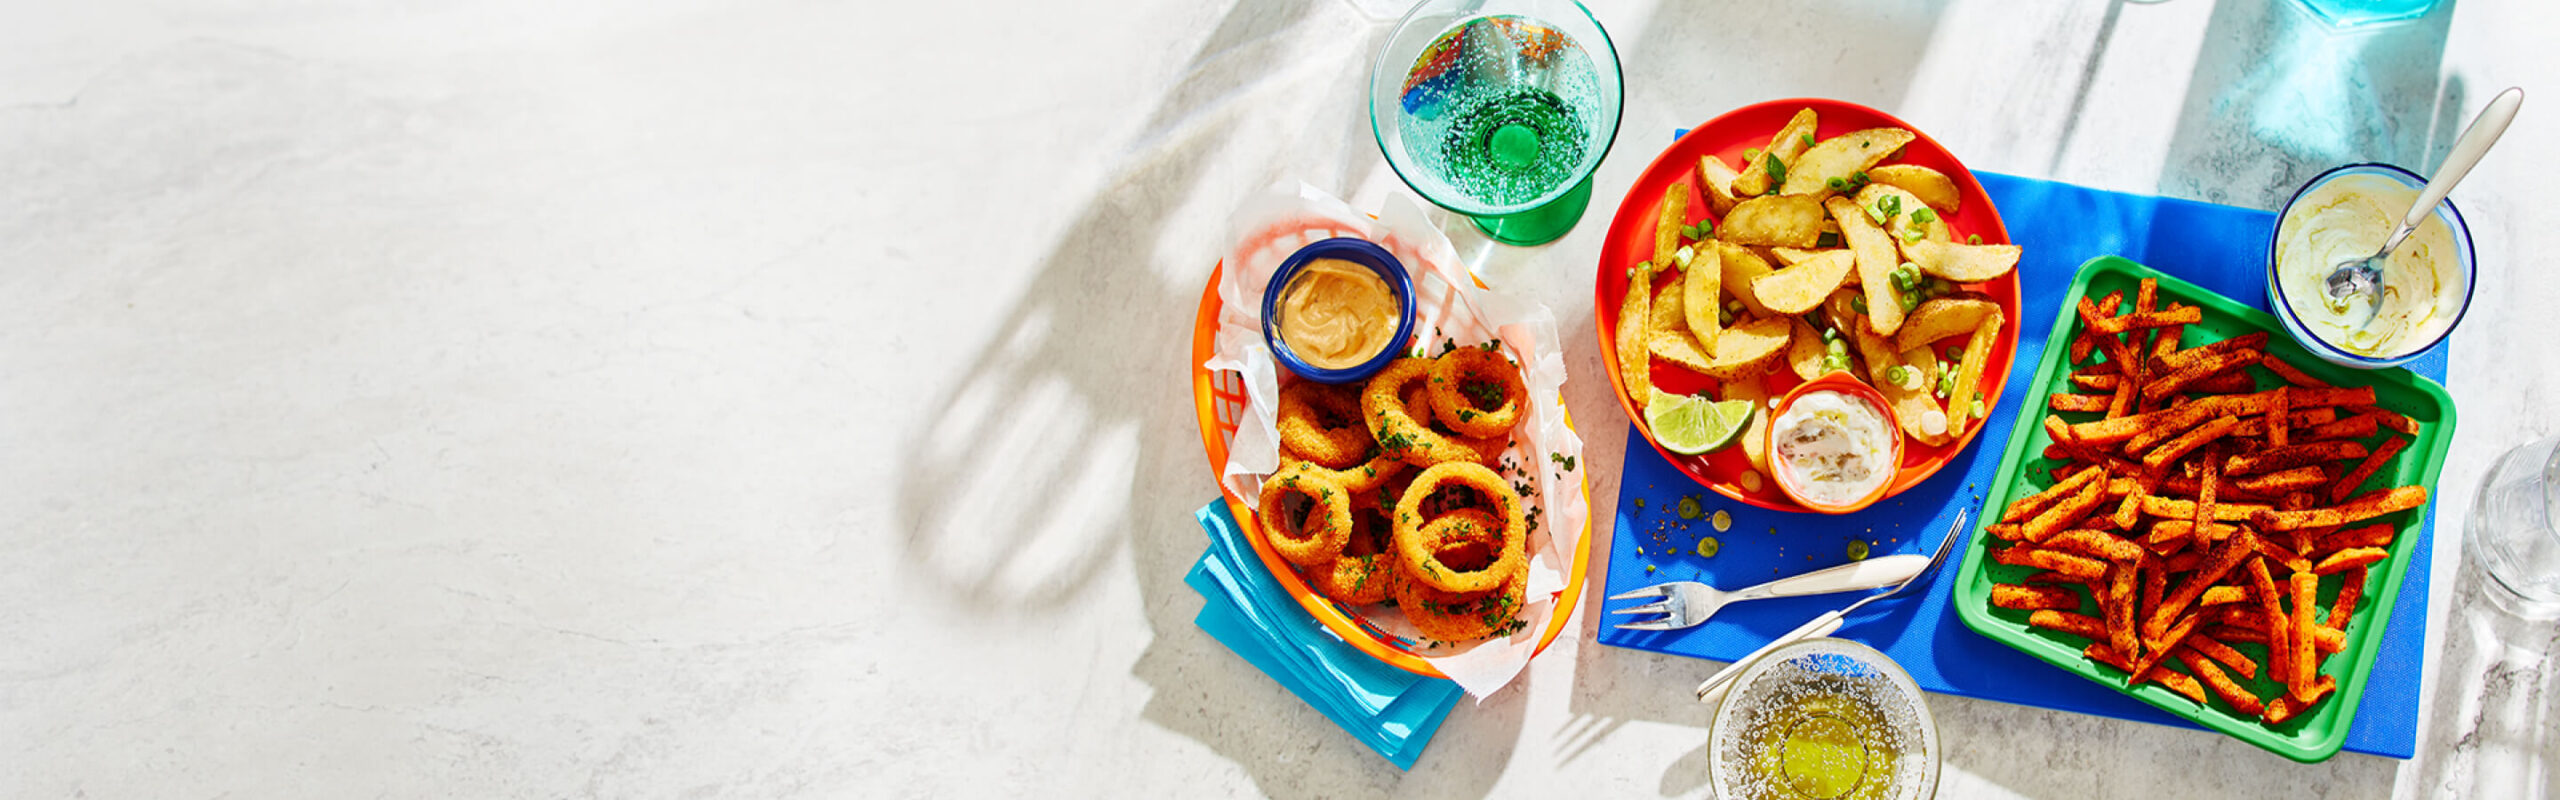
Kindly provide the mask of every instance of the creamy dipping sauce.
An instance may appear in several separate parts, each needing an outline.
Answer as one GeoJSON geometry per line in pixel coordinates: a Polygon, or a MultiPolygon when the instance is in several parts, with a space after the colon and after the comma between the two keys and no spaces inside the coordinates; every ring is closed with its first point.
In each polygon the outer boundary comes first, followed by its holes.
{"type": "Polygon", "coordinates": [[[1390,286],[1367,266],[1346,260],[1326,258],[1307,262],[1283,289],[1279,309],[1279,335],[1300,360],[1320,369],[1335,370],[1357,367],[1386,349],[1400,320],[1401,308],[1390,286]]]}
{"type": "Polygon", "coordinates": [[[1843,506],[1859,501],[1894,475],[1892,435],[1885,417],[1864,398],[1825,389],[1800,395],[1773,424],[1771,444],[1781,477],[1801,498],[1822,506],[1843,506]]]}
{"type": "Polygon", "coordinates": [[[2343,350],[2371,357],[2399,356],[2430,344],[2455,320],[2466,284],[2453,235],[2442,216],[2431,214],[2388,258],[2383,267],[2382,298],[2371,323],[2361,326],[2363,309],[2332,310],[2326,301],[2324,280],[2339,262],[2368,256],[2380,249],[2420,191],[2383,174],[2348,174],[2326,181],[2293,202],[2279,226],[2275,271],[2286,303],[2316,337],[2343,350]]]}

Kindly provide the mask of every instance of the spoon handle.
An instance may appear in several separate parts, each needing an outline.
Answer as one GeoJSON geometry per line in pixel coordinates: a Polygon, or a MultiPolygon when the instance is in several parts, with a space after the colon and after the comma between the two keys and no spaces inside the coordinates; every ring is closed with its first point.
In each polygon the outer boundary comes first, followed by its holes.
{"type": "Polygon", "coordinates": [[[2523,91],[2517,87],[2511,87],[2493,98],[2462,134],[2404,218],[2393,243],[2425,220],[2434,209],[2480,160],[2511,123],[2523,99],[2523,91]]]}

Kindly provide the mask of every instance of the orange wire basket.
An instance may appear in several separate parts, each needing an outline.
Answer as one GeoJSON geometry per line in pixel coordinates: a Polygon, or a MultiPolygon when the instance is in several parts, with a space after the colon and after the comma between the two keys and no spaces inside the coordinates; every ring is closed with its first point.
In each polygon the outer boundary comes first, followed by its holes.
{"type": "MultiPolygon", "coordinates": [[[[1227,370],[1209,370],[1204,366],[1214,353],[1216,332],[1223,305],[1218,290],[1222,261],[1207,281],[1195,320],[1190,366],[1197,417],[1211,474],[1221,475],[1229,457],[1229,447],[1247,402],[1242,374],[1227,370]]],[[[1289,563],[1278,555],[1258,534],[1247,536],[1258,558],[1290,594],[1313,617],[1345,641],[1372,656],[1410,672],[1433,677],[1446,677],[1400,638],[1384,632],[1367,622],[1355,608],[1346,608],[1310,588],[1289,563]]],[[[1579,600],[1590,549],[1590,518],[1586,513],[1567,576],[1567,582],[1531,656],[1541,653],[1569,623],[1579,600]]],[[[1243,530],[1257,530],[1253,510],[1220,482],[1222,498],[1243,530]]],[[[1576,481],[1588,508],[1588,481],[1576,481]]]]}

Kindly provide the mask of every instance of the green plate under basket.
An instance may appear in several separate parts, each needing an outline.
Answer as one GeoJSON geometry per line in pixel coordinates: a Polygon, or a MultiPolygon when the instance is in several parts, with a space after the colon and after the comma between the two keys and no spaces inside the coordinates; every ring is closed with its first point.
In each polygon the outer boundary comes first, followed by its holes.
{"type": "MultiPolygon", "coordinates": [[[[2032,405],[2021,410],[2002,462],[1988,485],[1983,523],[1992,522],[2011,501],[2051,486],[2059,461],[2041,455],[2050,441],[2042,425],[2045,397],[2068,388],[2068,346],[2081,325],[2075,309],[2081,298],[2122,290],[2129,302],[2142,278],[2155,278],[2161,307],[2173,301],[2202,307],[2202,323],[2186,326],[2181,346],[2191,347],[2254,332],[2268,332],[2267,352],[2322,380],[2338,386],[2373,386],[2378,405],[2419,421],[2421,433],[2363,487],[2421,485],[2435,498],[2435,486],[2454,428],[2456,410],[2442,385],[2403,369],[2355,370],[2323,362],[2293,342],[2275,317],[2137,263],[2111,255],[2084,263],[2068,293],[2026,395],[2032,405]]],[[[1990,606],[1993,583],[2017,583],[2036,570],[1999,564],[1989,557],[1988,535],[1971,536],[1956,578],[1953,601],[1964,624],[1983,635],[2184,718],[2301,762],[2323,761],[2340,750],[2354,716],[2426,516],[2424,507],[2382,517],[2398,527],[2388,558],[2368,571],[2368,585],[2347,629],[2344,649],[2324,660],[2319,672],[2335,677],[2339,688],[2310,711],[2278,726],[2236,713],[2216,697],[2203,706],[2154,682],[2128,690],[2122,671],[2087,660],[2081,653],[2087,639],[2027,625],[2028,612],[1990,606]]],[[[2263,645],[2234,644],[2263,666],[2255,679],[2232,678],[2263,698],[2272,699],[2280,690],[2264,669],[2266,651],[2263,645]]],[[[2322,609],[2330,607],[2345,577],[2333,574],[2322,579],[2319,596],[2322,609]]],[[[2262,367],[2250,367],[2262,390],[2283,384],[2262,367]]],[[[2100,413],[2061,413],[2073,423],[2099,418],[2100,413]]],[[[2369,446],[2394,433],[2386,429],[2366,442],[2369,446]]],[[[2094,602],[2084,601],[2083,613],[2095,613],[2094,602]]]]}

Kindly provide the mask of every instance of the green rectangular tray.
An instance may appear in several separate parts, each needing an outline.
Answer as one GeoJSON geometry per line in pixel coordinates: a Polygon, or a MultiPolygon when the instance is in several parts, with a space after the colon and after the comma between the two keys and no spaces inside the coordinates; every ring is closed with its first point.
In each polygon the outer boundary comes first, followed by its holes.
{"type": "MultiPolygon", "coordinates": [[[[2129,260],[2108,255],[2085,262],[2066,295],[2002,460],[1989,485],[1978,532],[2014,500],[2052,485],[2051,470],[2062,463],[2041,455],[2050,441],[2041,424],[2049,411],[2044,401],[2069,374],[2068,347],[2081,322],[2073,310],[2081,298],[2122,290],[2129,302],[2142,278],[2155,278],[2160,305],[2174,301],[2202,307],[2202,323],[2186,326],[2182,344],[2190,347],[2259,331],[2269,332],[2267,352],[2337,386],[2374,386],[2379,406],[2410,416],[2421,424],[2419,435],[2365,486],[2427,486],[2431,501],[2455,423],[2454,404],[2442,385],[2403,369],[2359,370],[2328,364],[2298,346],[2273,316],[2129,260]]],[[[2122,672],[2082,657],[2083,638],[2028,626],[2028,612],[1991,607],[1989,597],[1993,583],[2017,583],[2036,570],[1999,564],[1988,558],[1988,535],[1971,536],[1956,578],[1953,601],[1963,622],[1978,633],[2172,713],[2300,762],[2319,762],[2337,753],[2346,737],[2426,517],[2424,507],[2382,518],[2398,525],[2388,558],[2368,574],[2368,586],[2347,630],[2344,650],[2324,660],[2320,672],[2336,677],[2340,688],[2311,711],[2276,727],[2234,712],[2215,698],[2203,706],[2154,682],[2127,690],[2122,672]]],[[[2274,698],[2277,685],[2262,668],[2257,679],[2232,678],[2263,698],[2274,698]]],[[[2324,609],[2333,602],[2344,576],[2324,577],[2318,594],[2324,609]]],[[[2282,383],[2261,367],[2250,367],[2262,390],[2282,383]]],[[[2234,644],[2239,649],[2265,664],[2264,645],[2234,644]]],[[[2095,413],[2062,413],[2064,420],[2078,422],[2100,417],[2095,413]]],[[[2084,612],[2094,612],[2094,603],[2084,601],[2084,612]]]]}

